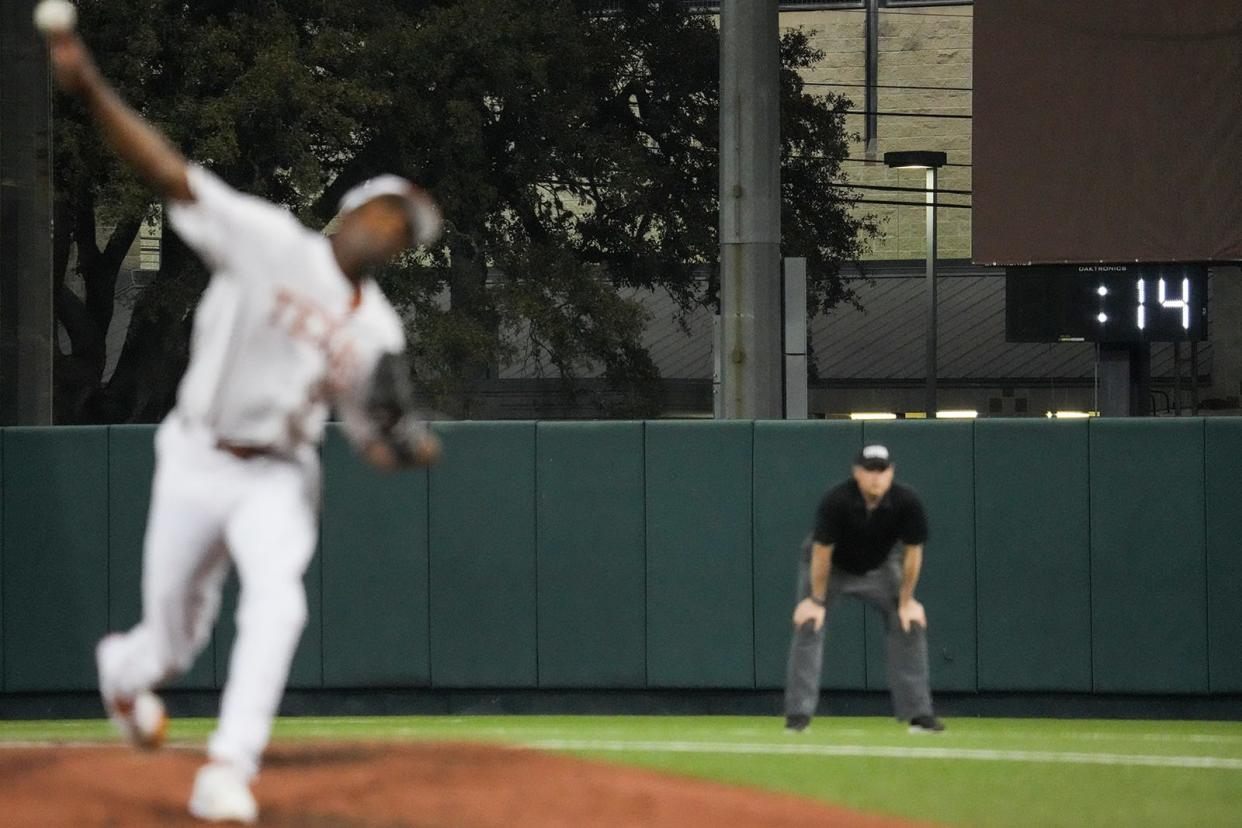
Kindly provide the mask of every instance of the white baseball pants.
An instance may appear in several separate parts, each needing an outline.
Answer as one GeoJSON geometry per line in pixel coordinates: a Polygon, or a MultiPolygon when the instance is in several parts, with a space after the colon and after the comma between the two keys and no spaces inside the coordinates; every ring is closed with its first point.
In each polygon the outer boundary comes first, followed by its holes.
{"type": "Polygon", "coordinates": [[[244,460],[217,448],[215,437],[208,431],[185,423],[175,411],[161,424],[156,437],[156,470],[145,538],[142,583],[143,619],[126,634],[106,639],[101,656],[101,688],[112,696],[131,697],[186,672],[207,643],[219,609],[221,589],[230,561],[237,567],[241,589],[236,617],[237,627],[217,730],[211,736],[207,750],[212,760],[231,762],[249,777],[256,775],[307,614],[302,578],[316,546],[319,475],[318,457],[313,447],[305,447],[296,459],[260,456],[244,460]]]}

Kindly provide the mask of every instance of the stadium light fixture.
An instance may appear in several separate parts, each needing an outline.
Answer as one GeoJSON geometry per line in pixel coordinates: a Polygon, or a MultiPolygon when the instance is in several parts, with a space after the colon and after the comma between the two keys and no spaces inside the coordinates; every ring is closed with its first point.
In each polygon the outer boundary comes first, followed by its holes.
{"type": "Polygon", "coordinates": [[[973,419],[978,417],[978,410],[967,410],[963,409],[959,410],[949,409],[951,410],[940,410],[936,412],[936,418],[941,419],[973,419]]]}
{"type": "Polygon", "coordinates": [[[851,412],[848,419],[855,420],[897,420],[897,414],[890,412],[851,412]]]}
{"type": "Polygon", "coordinates": [[[912,169],[935,170],[947,164],[947,153],[940,151],[920,151],[895,151],[883,153],[884,162],[888,167],[896,169],[912,169]]]}

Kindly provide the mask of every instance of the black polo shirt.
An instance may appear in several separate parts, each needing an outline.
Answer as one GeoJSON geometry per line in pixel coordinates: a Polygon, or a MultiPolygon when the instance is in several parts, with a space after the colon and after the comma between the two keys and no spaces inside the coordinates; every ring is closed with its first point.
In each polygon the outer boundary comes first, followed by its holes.
{"type": "Polygon", "coordinates": [[[862,574],[880,566],[898,541],[912,545],[924,543],[929,535],[925,511],[918,494],[910,487],[894,482],[875,509],[868,513],[862,494],[856,482],[851,478],[827,493],[819,505],[813,539],[818,543],[834,546],[832,565],[852,574],[862,574]]]}

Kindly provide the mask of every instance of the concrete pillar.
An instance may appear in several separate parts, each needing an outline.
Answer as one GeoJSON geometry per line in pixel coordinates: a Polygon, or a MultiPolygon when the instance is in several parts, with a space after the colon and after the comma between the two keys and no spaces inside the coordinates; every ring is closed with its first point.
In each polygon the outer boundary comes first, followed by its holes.
{"type": "Polygon", "coordinates": [[[51,267],[51,149],[50,80],[45,49],[30,20],[33,3],[26,0],[0,0],[0,425],[46,425],[52,422],[53,313],[51,267]]]}
{"type": "Polygon", "coordinates": [[[1108,417],[1145,416],[1150,414],[1150,378],[1151,370],[1150,345],[1110,344],[1100,344],[1099,382],[1099,403],[1101,415],[1108,417]]]}
{"type": "Polygon", "coordinates": [[[1213,267],[1210,271],[1210,295],[1208,336],[1212,346],[1211,376],[1213,385],[1202,394],[1205,399],[1211,399],[1214,408],[1238,408],[1242,392],[1242,268],[1234,267],[1213,267]]]}
{"type": "Polygon", "coordinates": [[[779,419],[782,415],[782,350],[781,346],[779,60],[778,0],[724,0],[721,6],[720,192],[721,336],[721,409],[725,419],[779,419]]]}
{"type": "Polygon", "coordinates": [[[783,315],[784,341],[784,418],[791,420],[805,420],[808,416],[807,310],[807,290],[806,259],[798,257],[784,258],[783,279],[784,309],[783,315]]]}

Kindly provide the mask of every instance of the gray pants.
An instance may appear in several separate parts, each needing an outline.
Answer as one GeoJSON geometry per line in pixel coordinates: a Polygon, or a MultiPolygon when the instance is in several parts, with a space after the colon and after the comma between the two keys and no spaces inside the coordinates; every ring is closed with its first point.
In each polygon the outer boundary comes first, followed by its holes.
{"type": "MultiPolygon", "coordinates": [[[[913,624],[909,633],[902,631],[897,610],[902,572],[903,554],[898,546],[880,567],[861,575],[851,574],[834,567],[830,573],[826,602],[829,608],[840,595],[854,595],[879,609],[883,615],[886,629],[887,673],[896,719],[905,720],[932,714],[926,634],[923,627],[913,624]]],[[[816,632],[809,623],[794,631],[788,662],[785,701],[785,714],[814,716],[819,698],[824,641],[827,625],[816,632]]],[[[796,600],[800,601],[810,595],[810,544],[804,546],[800,565],[796,600]]]]}

